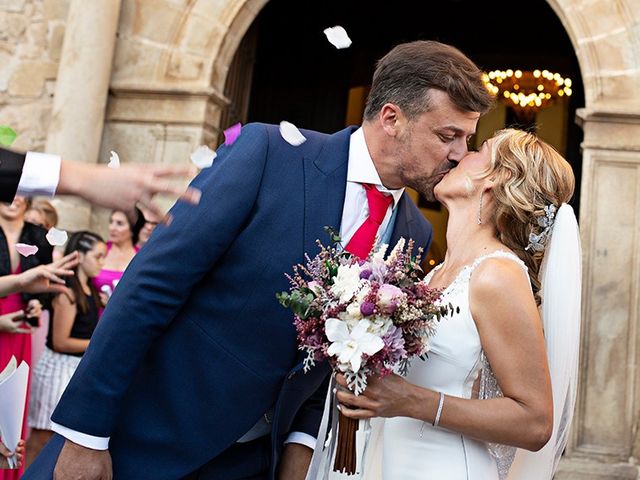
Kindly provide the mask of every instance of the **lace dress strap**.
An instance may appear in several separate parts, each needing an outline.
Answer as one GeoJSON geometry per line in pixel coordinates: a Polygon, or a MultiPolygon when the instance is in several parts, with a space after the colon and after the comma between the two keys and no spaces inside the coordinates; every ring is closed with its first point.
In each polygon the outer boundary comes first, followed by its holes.
{"type": "Polygon", "coordinates": [[[497,250],[479,257],[471,264],[470,269],[470,273],[483,261],[489,258],[506,258],[512,260],[521,266],[521,267],[528,275],[528,268],[524,262],[516,255],[514,253],[503,250],[497,250]]]}

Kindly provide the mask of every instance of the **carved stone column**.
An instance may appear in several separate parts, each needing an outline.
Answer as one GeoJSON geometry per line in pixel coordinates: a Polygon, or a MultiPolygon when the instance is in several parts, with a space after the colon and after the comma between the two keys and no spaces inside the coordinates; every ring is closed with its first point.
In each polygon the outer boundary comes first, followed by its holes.
{"type": "MultiPolygon", "coordinates": [[[[64,159],[96,163],[103,131],[103,125],[120,9],[121,0],[72,0],[70,5],[54,97],[52,120],[48,130],[46,152],[61,154],[64,159]]],[[[77,198],[63,198],[59,204],[60,224],[62,228],[75,229],[88,227],[90,219],[90,206],[77,198]]]]}
{"type": "Polygon", "coordinates": [[[640,335],[638,310],[640,305],[640,114],[629,112],[595,111],[584,109],[577,114],[585,132],[580,223],[583,253],[583,318],[578,402],[572,428],[572,436],[556,479],[587,480],[637,479],[639,475],[637,461],[640,456],[638,433],[640,413],[640,378],[637,371],[640,361],[640,335]]]}

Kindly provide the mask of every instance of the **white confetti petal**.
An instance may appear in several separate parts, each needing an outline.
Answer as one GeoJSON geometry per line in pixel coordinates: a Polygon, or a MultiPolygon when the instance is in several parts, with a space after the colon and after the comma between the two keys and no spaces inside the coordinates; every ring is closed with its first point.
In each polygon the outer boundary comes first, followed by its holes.
{"type": "Polygon", "coordinates": [[[336,26],[329,28],[325,29],[324,32],[327,37],[328,41],[338,49],[342,49],[347,48],[351,46],[352,42],[344,28],[340,26],[336,26]]]}
{"type": "Polygon", "coordinates": [[[281,135],[285,141],[294,146],[298,146],[305,142],[306,139],[295,125],[291,123],[283,120],[280,124],[280,131],[281,135]]]}
{"type": "Polygon", "coordinates": [[[217,155],[217,153],[204,144],[195,150],[190,156],[191,160],[197,167],[201,169],[211,167],[212,164],[217,155]]]}
{"type": "Polygon", "coordinates": [[[105,294],[109,299],[112,294],[112,290],[110,286],[108,285],[103,285],[101,288],[101,292],[105,294]]]}
{"type": "Polygon", "coordinates": [[[108,165],[109,168],[119,168],[120,166],[120,162],[119,155],[114,151],[110,151],[110,161],[108,165]]]}
{"type": "Polygon", "coordinates": [[[54,246],[61,246],[65,244],[68,239],[68,235],[66,231],[56,229],[55,227],[52,227],[46,235],[46,238],[49,243],[54,246]]]}

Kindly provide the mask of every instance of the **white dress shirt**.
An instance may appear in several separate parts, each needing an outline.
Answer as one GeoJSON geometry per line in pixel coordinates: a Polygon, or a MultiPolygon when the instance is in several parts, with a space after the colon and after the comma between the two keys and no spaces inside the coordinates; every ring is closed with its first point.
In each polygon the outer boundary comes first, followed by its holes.
{"type": "Polygon", "coordinates": [[[389,207],[378,232],[378,237],[383,238],[392,216],[393,211],[404,192],[404,188],[391,190],[384,187],[369,152],[365,139],[363,128],[359,129],[352,133],[350,140],[346,190],[340,229],[342,243],[345,247],[352,237],[368,216],[369,212],[368,203],[366,192],[362,184],[366,183],[375,185],[380,192],[391,194],[393,198],[393,204],[389,207]]]}
{"type": "Polygon", "coordinates": [[[60,177],[61,160],[60,156],[34,152],[27,152],[16,195],[27,196],[44,196],[53,197],[58,185],[60,177]]]}
{"type": "MultiPolygon", "coordinates": [[[[346,245],[357,230],[367,217],[369,212],[367,196],[362,183],[374,184],[381,192],[392,194],[394,202],[390,205],[378,232],[378,236],[383,239],[388,228],[393,212],[405,189],[389,190],[383,186],[367,147],[363,130],[360,128],[351,134],[347,172],[347,183],[340,230],[342,239],[342,245],[346,245]]],[[[52,430],[75,443],[90,448],[98,450],[108,450],[109,437],[97,437],[78,432],[53,422],[52,430]]],[[[303,432],[291,432],[284,443],[300,443],[314,450],[316,442],[316,438],[303,432]]],[[[258,423],[243,436],[239,441],[249,441],[255,437],[256,432],[268,433],[262,416],[258,423]]]]}

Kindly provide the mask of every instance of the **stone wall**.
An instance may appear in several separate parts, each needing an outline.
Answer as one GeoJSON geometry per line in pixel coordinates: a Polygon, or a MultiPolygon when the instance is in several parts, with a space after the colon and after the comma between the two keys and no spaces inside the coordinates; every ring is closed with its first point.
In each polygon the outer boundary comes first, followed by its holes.
{"type": "Polygon", "coordinates": [[[0,0],[0,124],[10,125],[19,134],[13,146],[18,149],[42,150],[46,142],[47,131],[50,121],[53,95],[65,30],[65,23],[69,4],[69,0],[0,0]]]}

